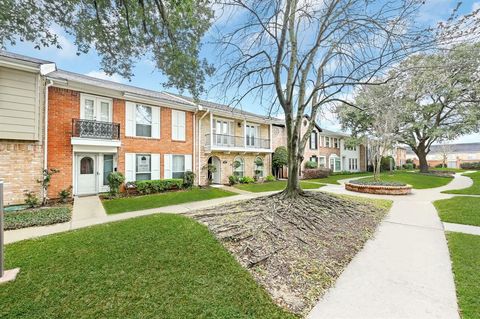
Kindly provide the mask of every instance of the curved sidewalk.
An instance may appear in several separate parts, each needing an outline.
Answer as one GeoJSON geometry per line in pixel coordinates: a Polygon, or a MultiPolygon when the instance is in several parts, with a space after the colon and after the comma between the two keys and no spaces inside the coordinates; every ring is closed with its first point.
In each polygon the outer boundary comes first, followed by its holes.
{"type": "Polygon", "coordinates": [[[462,188],[471,186],[471,179],[456,174],[454,181],[445,186],[434,189],[414,190],[412,195],[402,196],[384,196],[354,193],[345,190],[343,185],[330,185],[322,188],[323,191],[367,197],[390,199],[394,201],[392,208],[386,219],[381,223],[373,239],[368,242],[359,254],[355,256],[335,284],[312,310],[308,317],[310,319],[337,319],[342,318],[357,319],[420,319],[439,318],[452,319],[459,318],[455,289],[448,248],[442,224],[432,203],[434,200],[453,197],[453,195],[440,193],[444,190],[462,188]]]}

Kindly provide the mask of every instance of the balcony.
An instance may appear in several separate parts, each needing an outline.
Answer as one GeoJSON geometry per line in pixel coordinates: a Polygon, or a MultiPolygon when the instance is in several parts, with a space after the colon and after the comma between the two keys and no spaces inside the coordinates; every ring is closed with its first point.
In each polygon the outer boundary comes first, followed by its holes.
{"type": "Polygon", "coordinates": [[[96,121],[92,120],[76,119],[72,119],[72,137],[87,138],[95,139],[116,140],[120,140],[120,124],[116,123],[96,121]]]}
{"type": "Polygon", "coordinates": [[[71,144],[84,147],[90,146],[99,147],[110,147],[110,151],[114,150],[117,147],[121,146],[120,137],[120,123],[105,122],[92,120],[78,119],[72,119],[72,133],[71,144]]]}
{"type": "Polygon", "coordinates": [[[270,146],[270,139],[263,139],[263,138],[239,136],[220,134],[205,134],[205,146],[207,150],[234,151],[262,151],[267,152],[271,151],[270,146]]]}

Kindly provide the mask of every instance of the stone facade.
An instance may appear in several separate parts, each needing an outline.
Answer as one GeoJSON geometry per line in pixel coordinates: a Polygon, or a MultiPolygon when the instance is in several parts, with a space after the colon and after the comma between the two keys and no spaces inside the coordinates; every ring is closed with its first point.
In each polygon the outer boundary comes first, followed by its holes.
{"type": "Polygon", "coordinates": [[[8,140],[0,140],[0,177],[4,182],[4,206],[16,204],[22,204],[25,200],[24,192],[34,192],[40,199],[42,195],[40,184],[36,182],[42,178],[43,162],[43,145],[39,142],[18,141],[8,140]]]}
{"type": "MultiPolygon", "coordinates": [[[[233,175],[234,171],[233,163],[237,157],[243,159],[244,165],[244,176],[255,177],[255,159],[258,157],[263,160],[263,176],[271,175],[271,150],[262,149],[258,151],[254,151],[247,149],[240,150],[236,147],[222,149],[221,151],[210,148],[211,141],[210,134],[212,134],[211,125],[212,118],[219,118],[233,121],[234,135],[244,138],[244,120],[239,118],[229,117],[225,115],[213,115],[204,111],[197,114],[197,118],[198,146],[199,150],[196,150],[198,156],[195,162],[196,171],[199,176],[197,180],[200,185],[208,185],[208,162],[211,157],[216,157],[220,162],[220,169],[217,168],[217,172],[220,176],[220,184],[228,184],[229,180],[229,176],[233,175]]],[[[260,138],[265,140],[270,139],[270,124],[264,123],[263,124],[259,118],[258,122],[251,120],[246,121],[260,125],[260,138]]]]}

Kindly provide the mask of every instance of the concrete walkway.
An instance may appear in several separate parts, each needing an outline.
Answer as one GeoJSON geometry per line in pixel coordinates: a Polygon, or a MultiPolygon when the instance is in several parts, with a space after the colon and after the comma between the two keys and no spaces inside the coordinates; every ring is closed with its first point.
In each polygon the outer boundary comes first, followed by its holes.
{"type": "Polygon", "coordinates": [[[457,174],[454,180],[446,186],[424,190],[413,190],[412,195],[402,196],[387,196],[355,193],[346,191],[342,185],[330,185],[322,188],[323,191],[367,197],[386,198],[395,201],[388,216],[380,225],[373,239],[367,242],[363,250],[355,256],[335,284],[309,314],[308,318],[313,319],[363,318],[367,319],[400,319],[459,318],[455,289],[450,259],[443,226],[432,203],[435,200],[453,197],[453,195],[440,193],[444,190],[465,188],[471,185],[471,179],[457,174]]]}
{"type": "MultiPolygon", "coordinates": [[[[236,201],[244,200],[267,195],[263,193],[242,193],[242,194],[208,200],[192,202],[169,206],[138,211],[107,215],[100,200],[97,196],[79,197],[75,198],[71,221],[66,223],[57,224],[49,226],[33,227],[7,231],[4,233],[5,244],[7,244],[19,241],[72,230],[110,222],[124,220],[136,217],[149,215],[159,213],[185,213],[192,210],[200,209],[219,205],[236,201]]],[[[235,187],[227,190],[236,191],[235,187]]]]}
{"type": "Polygon", "coordinates": [[[445,230],[448,231],[454,232],[458,232],[475,235],[480,235],[480,228],[479,226],[465,225],[461,224],[449,223],[444,222],[443,225],[445,230]]]}

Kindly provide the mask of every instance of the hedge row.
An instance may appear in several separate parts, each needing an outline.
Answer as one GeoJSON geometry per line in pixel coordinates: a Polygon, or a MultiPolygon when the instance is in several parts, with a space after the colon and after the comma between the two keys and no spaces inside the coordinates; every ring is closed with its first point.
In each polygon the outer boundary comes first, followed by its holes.
{"type": "Polygon", "coordinates": [[[60,223],[67,222],[71,220],[71,207],[53,207],[51,208],[45,208],[29,209],[20,211],[10,212],[6,212],[4,216],[4,230],[11,230],[29,227],[38,226],[42,226],[60,223]]]}
{"type": "Polygon", "coordinates": [[[170,190],[181,189],[183,184],[183,179],[163,179],[161,180],[151,180],[137,181],[132,184],[140,194],[150,194],[162,192],[170,190]]]}
{"type": "Polygon", "coordinates": [[[464,162],[466,163],[461,163],[460,166],[463,169],[476,170],[480,170],[480,162],[464,162]]]}
{"type": "Polygon", "coordinates": [[[303,170],[303,178],[306,179],[310,179],[325,178],[329,176],[331,172],[329,169],[321,168],[317,169],[307,169],[303,170]]]}

